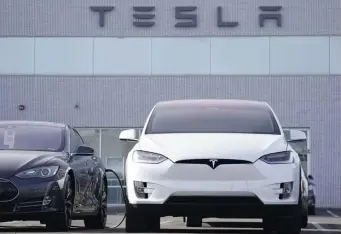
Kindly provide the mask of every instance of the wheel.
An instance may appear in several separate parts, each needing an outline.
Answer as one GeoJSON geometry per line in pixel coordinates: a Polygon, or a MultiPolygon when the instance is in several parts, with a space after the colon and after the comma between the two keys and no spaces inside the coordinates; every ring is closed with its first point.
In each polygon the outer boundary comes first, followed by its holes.
{"type": "Polygon", "coordinates": [[[300,214],[298,214],[293,217],[284,219],[279,222],[279,228],[278,226],[277,233],[280,234],[299,234],[301,233],[302,225],[302,215],[300,214]]]}
{"type": "Polygon", "coordinates": [[[311,206],[310,208],[309,206],[309,215],[316,215],[315,206],[311,206]]]}
{"type": "Polygon", "coordinates": [[[65,181],[64,196],[64,204],[63,211],[60,213],[53,214],[47,221],[46,219],[46,228],[50,230],[59,231],[67,231],[71,226],[72,220],[72,216],[74,201],[74,194],[75,196],[73,182],[70,176],[66,175],[65,181]]]}
{"type": "Polygon", "coordinates": [[[302,217],[302,228],[306,228],[308,225],[308,214],[304,214],[302,217]]]}
{"type": "Polygon", "coordinates": [[[302,219],[303,215],[298,214],[291,218],[276,219],[278,218],[272,217],[264,218],[263,221],[263,232],[267,234],[273,233],[274,232],[280,234],[299,234],[301,233],[301,229],[304,222],[302,219]]]}
{"type": "Polygon", "coordinates": [[[153,232],[158,232],[160,229],[160,217],[156,215],[148,214],[145,213],[146,210],[142,211],[137,208],[135,208],[130,205],[128,205],[126,211],[126,232],[129,233],[153,232]]]}
{"type": "Polygon", "coordinates": [[[201,227],[202,225],[202,219],[201,217],[193,216],[189,216],[188,218],[187,216],[187,221],[186,226],[189,227],[201,227]]]}
{"type": "Polygon", "coordinates": [[[105,229],[107,220],[107,185],[105,181],[104,180],[100,189],[99,196],[98,194],[99,207],[97,215],[87,217],[84,221],[85,227],[88,229],[105,229]]]}

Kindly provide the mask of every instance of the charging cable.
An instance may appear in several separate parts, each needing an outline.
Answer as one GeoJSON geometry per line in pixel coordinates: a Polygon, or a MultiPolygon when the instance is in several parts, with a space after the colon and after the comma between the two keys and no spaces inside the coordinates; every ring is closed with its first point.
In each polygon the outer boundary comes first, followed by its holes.
{"type": "Polygon", "coordinates": [[[112,228],[116,228],[118,227],[122,224],[126,217],[126,212],[128,201],[126,194],[123,187],[122,182],[118,175],[114,170],[110,169],[105,169],[105,173],[109,173],[110,172],[114,174],[118,181],[121,189],[124,202],[125,206],[125,210],[124,215],[121,221],[115,226],[112,228]]]}

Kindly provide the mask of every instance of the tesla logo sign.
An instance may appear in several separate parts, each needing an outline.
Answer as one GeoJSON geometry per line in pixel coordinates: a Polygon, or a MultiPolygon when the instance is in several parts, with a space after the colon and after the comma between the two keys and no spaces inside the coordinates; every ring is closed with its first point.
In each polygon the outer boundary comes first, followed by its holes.
{"type": "MultiPolygon", "coordinates": [[[[176,6],[173,12],[173,16],[178,22],[174,23],[174,27],[179,28],[196,28],[198,25],[198,21],[197,6],[176,6]]],[[[157,10],[155,6],[133,6],[132,9],[133,12],[132,17],[133,19],[132,24],[136,27],[148,28],[152,27],[157,23],[155,22],[156,10],[157,10]]],[[[282,26],[282,17],[281,12],[282,6],[258,6],[258,18],[249,20],[254,21],[258,21],[258,27],[264,27],[266,21],[270,20],[275,22],[278,28],[282,26]]],[[[221,6],[217,6],[215,10],[215,21],[216,27],[221,28],[234,28],[239,26],[239,22],[235,20],[223,20],[226,19],[228,15],[228,9],[221,6]]],[[[104,27],[106,23],[105,16],[109,13],[115,10],[115,6],[91,6],[90,10],[98,14],[98,21],[100,27],[104,27]]],[[[114,21],[109,23],[115,23],[114,21]]]]}
{"type": "Polygon", "coordinates": [[[214,169],[216,168],[218,160],[216,159],[211,159],[209,160],[211,168],[214,169]]]}

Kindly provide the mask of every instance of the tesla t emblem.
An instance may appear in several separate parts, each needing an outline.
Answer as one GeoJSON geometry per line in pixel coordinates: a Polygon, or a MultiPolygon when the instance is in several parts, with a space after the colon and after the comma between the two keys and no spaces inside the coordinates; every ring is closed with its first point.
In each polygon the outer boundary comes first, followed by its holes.
{"type": "Polygon", "coordinates": [[[216,163],[219,161],[216,159],[211,159],[208,161],[212,164],[210,165],[212,169],[215,169],[216,165],[216,163]]]}

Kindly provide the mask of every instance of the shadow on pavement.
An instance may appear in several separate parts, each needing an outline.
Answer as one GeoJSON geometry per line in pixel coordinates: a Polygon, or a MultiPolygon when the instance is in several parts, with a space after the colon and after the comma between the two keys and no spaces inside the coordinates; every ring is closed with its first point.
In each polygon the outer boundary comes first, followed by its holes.
{"type": "Polygon", "coordinates": [[[232,227],[237,228],[263,228],[262,223],[258,222],[204,222],[209,225],[211,226],[209,227],[220,228],[228,228],[232,227]]]}
{"type": "MultiPolygon", "coordinates": [[[[19,233],[45,233],[49,232],[45,227],[39,226],[30,226],[20,227],[10,226],[12,227],[6,226],[0,226],[0,233],[5,232],[10,233],[14,232],[13,233],[21,232],[19,233]]],[[[86,229],[83,227],[72,227],[68,232],[73,233],[71,232],[84,233],[125,233],[125,229],[123,228],[118,228],[112,229],[114,228],[108,228],[100,230],[92,230],[86,229]]]]}
{"type": "MultiPolygon", "coordinates": [[[[195,229],[187,229],[183,228],[185,229],[162,229],[157,233],[225,233],[228,231],[225,229],[213,229],[209,228],[195,229]]],[[[1,232],[12,233],[18,233],[16,232],[25,233],[44,233],[49,232],[43,227],[19,227],[21,228],[15,227],[0,227],[0,234],[1,232]]],[[[81,233],[125,233],[125,229],[123,228],[117,228],[115,229],[109,228],[102,230],[86,230],[82,228],[74,228],[71,230],[67,232],[70,233],[74,232],[81,233]]],[[[243,234],[241,233],[248,234],[257,234],[264,233],[260,230],[236,230],[230,229],[229,228],[228,233],[243,234]]]]}

